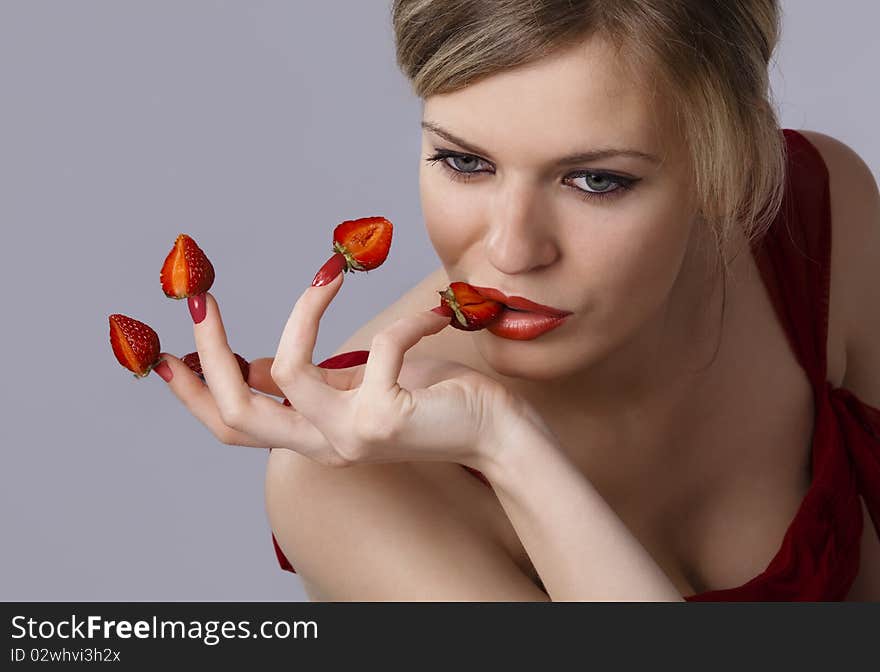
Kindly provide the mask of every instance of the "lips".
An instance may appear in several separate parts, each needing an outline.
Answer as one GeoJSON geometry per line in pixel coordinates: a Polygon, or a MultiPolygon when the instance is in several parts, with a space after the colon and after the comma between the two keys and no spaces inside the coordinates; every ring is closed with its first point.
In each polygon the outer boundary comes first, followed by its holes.
{"type": "Polygon", "coordinates": [[[499,290],[493,288],[471,285],[476,292],[485,298],[501,302],[508,308],[518,311],[524,311],[552,317],[563,317],[573,312],[539,304],[519,296],[507,296],[499,290]]]}
{"type": "Polygon", "coordinates": [[[499,337],[512,340],[531,340],[561,326],[567,318],[563,317],[553,317],[533,312],[519,311],[505,308],[499,316],[497,320],[490,324],[486,329],[492,334],[499,337]]]}

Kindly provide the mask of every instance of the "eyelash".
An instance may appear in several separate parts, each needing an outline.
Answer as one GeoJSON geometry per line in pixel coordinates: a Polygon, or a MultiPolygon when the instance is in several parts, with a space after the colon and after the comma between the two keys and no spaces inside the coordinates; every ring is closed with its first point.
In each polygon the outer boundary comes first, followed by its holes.
{"type": "MultiPolygon", "coordinates": [[[[578,171],[569,175],[566,179],[588,176],[605,178],[619,186],[612,190],[604,192],[590,192],[578,187],[573,187],[584,200],[606,199],[619,197],[632,188],[639,179],[626,178],[612,174],[598,171],[578,171]]],[[[431,164],[439,162],[447,176],[456,181],[469,182],[475,175],[487,171],[460,171],[452,167],[445,159],[453,157],[457,158],[483,160],[476,156],[447,150],[438,150],[435,154],[425,160],[431,164]]]]}

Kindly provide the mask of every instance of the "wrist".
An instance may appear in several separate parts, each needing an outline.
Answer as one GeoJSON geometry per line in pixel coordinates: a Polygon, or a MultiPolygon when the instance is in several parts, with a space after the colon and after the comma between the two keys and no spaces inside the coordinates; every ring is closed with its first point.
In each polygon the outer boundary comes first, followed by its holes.
{"type": "Polygon", "coordinates": [[[531,407],[525,408],[511,408],[495,416],[492,429],[481,443],[479,452],[480,470],[494,485],[504,486],[521,477],[529,468],[535,459],[550,452],[558,452],[560,448],[558,440],[549,427],[531,407]]]}

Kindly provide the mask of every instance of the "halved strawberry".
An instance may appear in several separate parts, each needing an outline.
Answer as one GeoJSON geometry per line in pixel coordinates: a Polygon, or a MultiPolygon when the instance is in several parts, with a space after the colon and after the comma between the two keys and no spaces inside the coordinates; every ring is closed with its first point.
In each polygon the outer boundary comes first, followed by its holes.
{"type": "Polygon", "coordinates": [[[339,272],[368,271],[376,268],[386,261],[390,248],[393,231],[393,224],[383,217],[376,216],[351,220],[347,220],[335,227],[333,234],[333,249],[335,253],[320,269],[313,280],[313,285],[326,285],[337,276],[339,272]]]}
{"type": "Polygon", "coordinates": [[[504,304],[482,296],[469,284],[462,282],[452,282],[447,289],[438,292],[441,298],[441,305],[432,310],[446,315],[446,311],[451,310],[453,318],[449,324],[455,328],[467,331],[476,331],[487,327],[499,317],[504,309],[504,304]]]}
{"type": "MultiPolygon", "coordinates": [[[[198,352],[192,352],[183,356],[181,360],[195,373],[204,381],[204,375],[202,369],[198,352]]],[[[248,380],[249,364],[246,360],[237,353],[233,353],[239,366],[243,378],[246,382],[248,380]]]]}
{"type": "Polygon", "coordinates": [[[121,365],[134,373],[136,377],[146,377],[159,362],[160,342],[157,333],[146,324],[130,317],[120,314],[111,314],[109,318],[110,334],[110,341],[114,354],[121,365]]]}
{"type": "Polygon", "coordinates": [[[213,285],[215,274],[213,266],[203,251],[191,237],[186,234],[180,233],[177,238],[173,247],[166,257],[160,272],[160,281],[164,292],[169,298],[182,299],[205,293],[213,285]]]}

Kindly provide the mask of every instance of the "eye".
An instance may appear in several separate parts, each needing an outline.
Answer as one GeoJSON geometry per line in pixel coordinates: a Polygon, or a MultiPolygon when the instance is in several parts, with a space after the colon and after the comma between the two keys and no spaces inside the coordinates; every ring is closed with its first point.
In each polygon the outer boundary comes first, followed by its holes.
{"type": "Polygon", "coordinates": [[[583,187],[575,186],[574,188],[581,192],[585,199],[613,197],[619,196],[632,187],[639,179],[627,178],[607,173],[583,171],[568,176],[565,180],[583,180],[583,187]],[[609,189],[609,184],[615,187],[609,189]]]}
{"type": "Polygon", "coordinates": [[[476,170],[482,160],[475,156],[444,150],[439,150],[432,156],[425,160],[431,164],[439,162],[450,177],[457,180],[466,181],[470,179],[475,173],[485,172],[487,171],[476,170]]]}
{"type": "Polygon", "coordinates": [[[473,156],[465,155],[459,156],[453,155],[446,158],[449,166],[460,172],[473,172],[478,168],[480,160],[473,156]]]}
{"type": "MultiPolygon", "coordinates": [[[[584,170],[569,174],[563,181],[568,184],[575,180],[584,180],[584,186],[572,186],[584,200],[595,200],[619,197],[634,186],[641,178],[628,178],[604,172],[584,170]],[[608,185],[615,185],[609,190],[608,185]]],[[[439,162],[448,176],[453,180],[467,182],[482,173],[491,173],[491,170],[477,170],[481,162],[489,164],[477,156],[441,149],[425,160],[432,164],[439,162]]]]}

